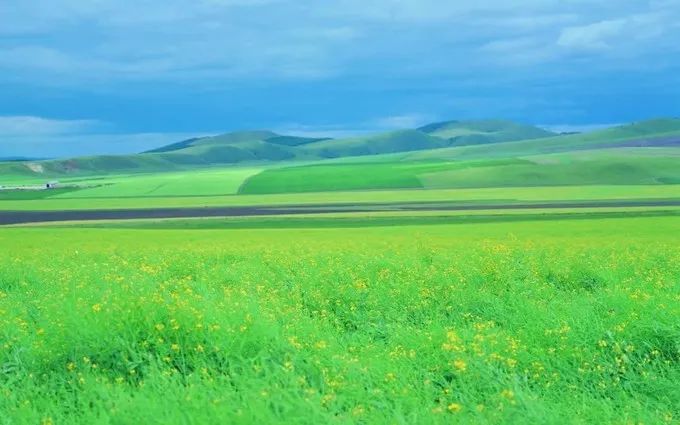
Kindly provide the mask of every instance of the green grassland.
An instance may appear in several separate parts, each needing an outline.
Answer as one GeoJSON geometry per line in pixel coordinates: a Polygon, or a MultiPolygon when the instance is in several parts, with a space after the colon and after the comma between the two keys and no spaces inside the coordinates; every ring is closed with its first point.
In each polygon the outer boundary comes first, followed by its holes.
{"type": "Polygon", "coordinates": [[[451,121],[431,124],[417,129],[432,136],[443,138],[448,140],[450,145],[460,146],[465,145],[487,144],[521,140],[545,138],[556,135],[549,131],[535,127],[503,120],[484,120],[482,121],[451,121]]]}
{"type": "MultiPolygon", "coordinates": [[[[95,186],[84,190],[35,195],[40,198],[59,199],[92,198],[164,197],[279,194],[317,192],[381,190],[558,186],[680,184],[680,119],[661,119],[636,123],[588,133],[556,136],[538,128],[498,120],[449,122],[434,124],[417,129],[343,139],[317,139],[278,135],[268,131],[241,132],[188,140],[136,155],[0,164],[0,184],[34,184],[58,177],[62,183],[95,186]],[[460,137],[485,138],[465,141],[460,137]]],[[[5,201],[20,196],[0,192],[0,208],[9,209],[5,201]]]]}
{"type": "Polygon", "coordinates": [[[443,122],[415,129],[334,140],[281,135],[267,131],[242,132],[186,140],[140,154],[0,164],[0,185],[41,184],[56,178],[66,187],[52,190],[0,190],[0,210],[60,210],[231,206],[288,206],[300,214],[278,216],[56,223],[0,228],[0,424],[338,423],[443,423],[678,423],[680,407],[680,207],[666,201],[680,201],[680,119],[642,122],[584,134],[558,135],[537,128],[500,120],[443,122]],[[433,211],[399,211],[416,203],[433,211]],[[474,206],[478,211],[445,211],[456,206],[474,206]],[[654,202],[648,206],[635,206],[636,201],[654,202]],[[491,209],[495,204],[515,209],[491,209]]]}
{"type": "Polygon", "coordinates": [[[141,196],[119,197],[81,197],[73,196],[79,192],[67,192],[63,190],[27,192],[0,192],[0,210],[65,210],[139,208],[177,208],[202,206],[211,207],[226,206],[299,205],[348,204],[384,203],[391,204],[414,202],[445,202],[477,204],[482,203],[495,203],[499,204],[516,203],[571,201],[622,200],[668,200],[680,198],[680,185],[597,185],[579,186],[484,188],[468,189],[437,189],[340,191],[249,195],[207,196],[161,196],[157,197],[141,196]]]}
{"type": "Polygon", "coordinates": [[[196,218],[176,219],[141,219],[123,220],[77,221],[32,224],[31,226],[59,228],[146,229],[188,230],[241,229],[323,229],[408,226],[443,225],[466,225],[484,223],[500,223],[607,219],[626,219],[642,217],[680,217],[680,207],[617,207],[536,209],[529,211],[525,209],[458,211],[443,211],[439,210],[423,211],[383,211],[361,212],[352,211],[327,213],[316,212],[249,217],[196,218]]]}
{"type": "MultiPolygon", "coordinates": [[[[36,197],[53,199],[80,198],[215,196],[237,194],[264,194],[361,190],[475,188],[586,185],[644,185],[680,183],[680,148],[622,148],[607,150],[581,151],[513,158],[466,161],[423,161],[337,162],[287,166],[214,168],[185,171],[72,178],[60,180],[63,184],[80,184],[97,186],[79,190],[35,194],[36,197]]],[[[0,192],[0,199],[10,199],[13,195],[0,192]]]]}
{"type": "Polygon", "coordinates": [[[676,217],[639,217],[632,218],[476,223],[453,225],[375,227],[355,229],[187,230],[0,228],[0,423],[268,423],[676,423],[680,415],[680,255],[680,220],[676,217]]]}
{"type": "Polygon", "coordinates": [[[266,170],[249,178],[241,187],[240,192],[246,194],[308,192],[343,190],[417,188],[458,188],[509,187],[614,184],[628,185],[641,184],[680,184],[680,148],[626,148],[610,150],[581,151],[547,155],[468,161],[405,161],[341,163],[296,166],[266,170]]]}
{"type": "MultiPolygon", "coordinates": [[[[267,170],[249,178],[241,188],[240,193],[275,193],[370,189],[508,187],[559,185],[636,184],[674,184],[680,182],[680,151],[679,147],[665,147],[662,141],[680,139],[680,120],[653,120],[589,133],[498,143],[481,143],[474,146],[463,146],[347,158],[326,163],[303,165],[267,170]]],[[[432,131],[445,131],[435,126],[432,131]]]]}
{"type": "Polygon", "coordinates": [[[327,140],[308,145],[307,149],[315,153],[318,157],[325,158],[331,158],[360,156],[412,151],[435,149],[449,146],[448,140],[438,137],[432,136],[417,130],[401,130],[382,134],[365,136],[341,140],[327,140]]]}
{"type": "Polygon", "coordinates": [[[172,171],[179,172],[223,165],[237,165],[243,163],[259,163],[264,164],[289,160],[301,160],[314,157],[303,152],[296,154],[289,151],[296,148],[268,142],[259,139],[268,135],[275,138],[274,133],[254,132],[243,132],[203,139],[197,139],[186,145],[182,142],[155,151],[138,154],[96,156],[40,161],[0,163],[0,176],[3,180],[25,182],[43,181],[56,178],[63,179],[89,177],[108,175],[140,173],[155,173],[172,171]],[[184,147],[175,149],[179,145],[184,147]]]}
{"type": "MultiPolygon", "coordinates": [[[[178,171],[218,165],[230,165],[248,163],[266,164],[274,162],[315,160],[362,155],[372,155],[435,149],[452,146],[459,142],[444,136],[428,134],[428,129],[424,128],[367,135],[353,138],[332,140],[281,135],[268,131],[245,131],[185,140],[139,154],[114,156],[108,155],[55,160],[0,163],[0,178],[20,180],[76,176],[91,176],[101,174],[147,173],[165,171],[178,171]]],[[[488,120],[437,124],[440,131],[445,126],[454,126],[461,131],[468,131],[485,143],[521,140],[548,136],[553,134],[535,127],[503,121],[488,120]]]]}
{"type": "Polygon", "coordinates": [[[564,152],[608,148],[612,149],[624,143],[639,140],[650,141],[669,138],[680,138],[680,119],[658,119],[629,124],[612,128],[579,134],[567,135],[529,140],[522,140],[499,144],[490,144],[447,148],[435,151],[409,153],[401,157],[413,160],[438,159],[462,160],[485,159],[507,157],[517,157],[564,152]]]}
{"type": "Polygon", "coordinates": [[[92,181],[99,186],[56,195],[52,198],[89,198],[112,197],[152,197],[175,196],[208,196],[236,194],[245,179],[260,172],[262,168],[246,167],[233,167],[235,168],[203,169],[191,171],[159,173],[147,175],[138,175],[116,176],[95,181],[92,181]]]}

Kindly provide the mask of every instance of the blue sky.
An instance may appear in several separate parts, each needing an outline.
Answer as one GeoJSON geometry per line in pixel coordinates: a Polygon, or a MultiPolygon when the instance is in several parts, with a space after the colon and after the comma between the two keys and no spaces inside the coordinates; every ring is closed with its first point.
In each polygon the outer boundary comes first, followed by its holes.
{"type": "Polygon", "coordinates": [[[192,136],[236,130],[264,128],[299,134],[339,135],[415,126],[437,120],[495,117],[566,128],[597,126],[661,116],[680,116],[680,0],[531,0],[519,1],[495,0],[284,0],[3,0],[0,4],[0,157],[13,155],[46,156],[133,152],[192,136]]]}

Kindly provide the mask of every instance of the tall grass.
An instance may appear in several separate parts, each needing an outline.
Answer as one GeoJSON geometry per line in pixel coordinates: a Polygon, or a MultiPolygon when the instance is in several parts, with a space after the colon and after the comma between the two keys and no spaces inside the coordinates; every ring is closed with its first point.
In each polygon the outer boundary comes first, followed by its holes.
{"type": "Polygon", "coordinates": [[[453,422],[564,423],[671,423],[680,417],[680,251],[672,230],[677,229],[677,218],[524,224],[410,227],[362,230],[152,231],[36,229],[0,230],[0,423],[449,423],[453,422]],[[597,236],[620,228],[619,236],[597,236]]]}

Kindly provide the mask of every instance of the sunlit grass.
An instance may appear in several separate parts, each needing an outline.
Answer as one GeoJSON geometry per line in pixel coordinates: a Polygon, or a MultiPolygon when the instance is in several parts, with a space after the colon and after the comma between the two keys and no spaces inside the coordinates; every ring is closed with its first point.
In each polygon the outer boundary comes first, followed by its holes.
{"type": "Polygon", "coordinates": [[[45,193],[37,194],[35,200],[20,199],[16,199],[8,193],[0,192],[0,210],[55,210],[178,207],[270,205],[345,203],[448,202],[473,202],[486,201],[500,203],[511,201],[529,201],[612,200],[655,199],[678,199],[680,195],[680,185],[613,185],[591,186],[487,188],[472,189],[394,190],[332,192],[258,195],[204,196],[141,196],[121,197],[117,196],[105,197],[68,197],[73,194],[57,192],[57,197],[44,199],[45,193]]]}
{"type": "Polygon", "coordinates": [[[518,423],[611,422],[673,423],[679,416],[680,259],[678,218],[639,218],[632,219],[395,228],[200,231],[43,229],[3,229],[0,234],[0,409],[5,423],[327,423],[432,423],[505,421],[518,423]]]}

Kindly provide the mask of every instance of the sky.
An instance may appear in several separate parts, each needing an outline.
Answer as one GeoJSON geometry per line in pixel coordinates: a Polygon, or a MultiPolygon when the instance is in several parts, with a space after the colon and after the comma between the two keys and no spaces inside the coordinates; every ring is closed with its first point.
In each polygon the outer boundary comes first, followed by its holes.
{"type": "Polygon", "coordinates": [[[680,115],[680,0],[472,0],[124,0],[1,0],[0,5],[0,156],[47,157],[136,152],[191,137],[247,129],[270,129],[291,134],[337,136],[410,127],[450,119],[504,118],[553,128],[586,129],[655,117],[680,115]]]}

